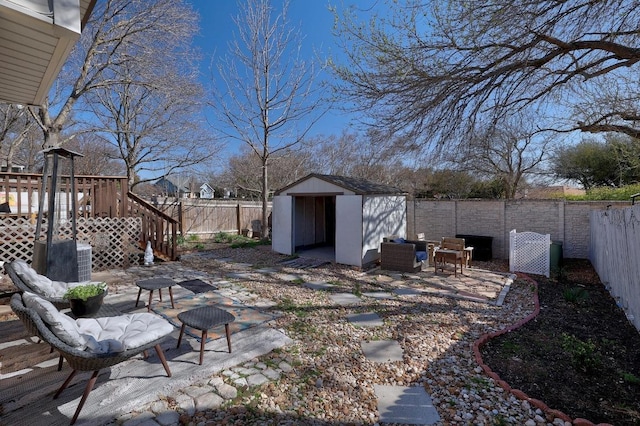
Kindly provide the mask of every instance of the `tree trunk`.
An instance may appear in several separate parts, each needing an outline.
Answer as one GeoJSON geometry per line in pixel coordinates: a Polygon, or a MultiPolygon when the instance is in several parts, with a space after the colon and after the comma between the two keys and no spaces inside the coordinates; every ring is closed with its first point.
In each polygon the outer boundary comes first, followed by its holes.
{"type": "Polygon", "coordinates": [[[261,230],[261,239],[264,240],[268,239],[269,232],[268,229],[268,213],[267,215],[268,207],[268,177],[267,162],[263,160],[262,175],[262,215],[261,219],[262,223],[261,230]]]}

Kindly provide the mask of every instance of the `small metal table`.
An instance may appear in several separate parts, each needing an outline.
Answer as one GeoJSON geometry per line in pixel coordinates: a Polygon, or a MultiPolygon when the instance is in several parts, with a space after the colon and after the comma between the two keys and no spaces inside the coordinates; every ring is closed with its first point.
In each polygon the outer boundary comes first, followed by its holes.
{"type": "Polygon", "coordinates": [[[229,353],[231,353],[231,348],[229,324],[235,320],[234,315],[222,309],[212,306],[204,306],[179,313],[177,317],[182,323],[178,341],[177,348],[180,346],[185,327],[188,326],[202,331],[199,364],[202,365],[203,361],[204,346],[206,342],[208,329],[212,328],[218,325],[224,324],[229,353]]]}
{"type": "Polygon", "coordinates": [[[169,293],[171,302],[171,306],[175,309],[174,301],[172,291],[172,286],[176,284],[174,281],[168,278],[164,278],[160,277],[137,281],[136,284],[139,288],[139,290],[135,306],[137,307],[139,302],[140,296],[143,289],[149,291],[148,311],[152,310],[151,309],[151,305],[153,293],[154,290],[158,290],[159,295],[159,299],[162,303],[162,296],[161,289],[168,288],[169,293]]]}

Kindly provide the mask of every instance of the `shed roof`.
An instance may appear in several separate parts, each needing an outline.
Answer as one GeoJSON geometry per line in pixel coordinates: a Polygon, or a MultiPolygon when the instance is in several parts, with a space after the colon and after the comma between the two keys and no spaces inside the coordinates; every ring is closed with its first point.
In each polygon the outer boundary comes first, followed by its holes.
{"type": "Polygon", "coordinates": [[[405,195],[406,192],[396,187],[372,182],[364,179],[333,175],[328,175],[312,173],[291,184],[284,187],[276,191],[274,195],[280,195],[283,193],[305,181],[312,179],[319,179],[338,186],[353,192],[358,195],[405,195]]]}

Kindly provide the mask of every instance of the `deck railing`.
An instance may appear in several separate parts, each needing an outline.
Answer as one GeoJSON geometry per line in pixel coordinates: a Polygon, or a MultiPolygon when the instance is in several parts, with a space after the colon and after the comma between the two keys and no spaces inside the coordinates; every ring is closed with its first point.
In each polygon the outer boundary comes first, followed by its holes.
{"type": "Polygon", "coordinates": [[[145,247],[147,242],[151,241],[151,246],[155,254],[166,260],[175,260],[177,257],[177,241],[179,222],[175,219],[159,210],[151,204],[132,193],[127,193],[128,202],[128,216],[133,217],[140,217],[142,220],[142,230],[143,240],[140,241],[142,249],[145,247]]]}
{"type": "MultiPolygon", "coordinates": [[[[175,260],[177,256],[176,242],[177,240],[178,220],[172,218],[144,200],[128,191],[127,178],[119,176],[75,176],[75,185],[77,210],[75,214],[77,218],[113,218],[142,217],[142,232],[139,238],[139,245],[143,249],[150,240],[155,254],[166,260],[175,260]]],[[[16,173],[2,172],[0,176],[0,204],[7,202],[11,213],[0,213],[0,217],[21,218],[28,218],[30,222],[35,224],[38,212],[39,194],[42,178],[42,174],[16,173]]],[[[62,209],[68,211],[71,205],[70,176],[61,176],[57,197],[62,209]]]]}

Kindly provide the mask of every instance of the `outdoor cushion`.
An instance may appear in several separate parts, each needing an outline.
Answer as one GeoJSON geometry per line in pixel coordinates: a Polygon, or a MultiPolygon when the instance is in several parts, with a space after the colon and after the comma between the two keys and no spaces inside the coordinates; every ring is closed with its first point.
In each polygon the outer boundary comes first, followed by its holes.
{"type": "Polygon", "coordinates": [[[395,238],[397,239],[393,239],[392,242],[397,243],[401,243],[399,244],[405,243],[406,240],[403,238],[395,238]]]}
{"type": "Polygon", "coordinates": [[[87,283],[89,281],[81,282],[71,282],[53,281],[47,277],[39,274],[25,261],[20,259],[14,261],[14,267],[16,272],[24,282],[27,285],[32,289],[34,293],[40,294],[48,298],[62,298],[66,291],[70,288],[87,283]]]}
{"type": "Polygon", "coordinates": [[[427,258],[427,252],[425,251],[416,251],[416,261],[421,262],[426,260],[427,258]]]}
{"type": "Polygon", "coordinates": [[[73,347],[83,349],[86,345],[85,337],[81,336],[75,321],[68,316],[58,311],[52,303],[32,293],[24,292],[23,299],[26,307],[36,311],[43,321],[49,325],[51,330],[60,340],[73,347]]]}
{"type": "Polygon", "coordinates": [[[144,345],[173,332],[173,327],[168,321],[157,315],[150,313],[136,313],[111,317],[91,318],[81,318],[76,321],[79,331],[87,341],[87,350],[97,353],[118,352],[124,351],[144,345]]]}

